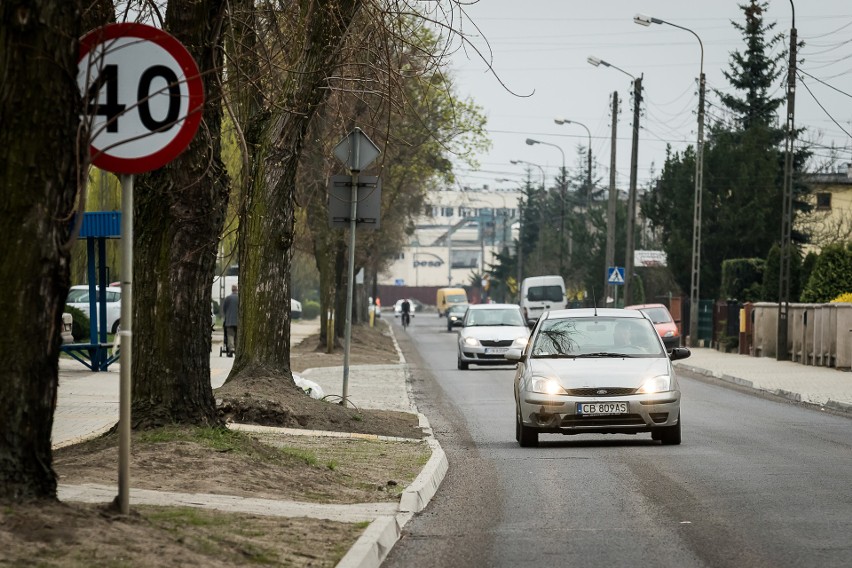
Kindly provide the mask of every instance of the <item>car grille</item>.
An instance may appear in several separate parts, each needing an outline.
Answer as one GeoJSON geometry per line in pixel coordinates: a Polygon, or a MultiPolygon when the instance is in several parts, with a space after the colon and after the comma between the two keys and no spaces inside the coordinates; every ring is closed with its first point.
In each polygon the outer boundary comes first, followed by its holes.
{"type": "Polygon", "coordinates": [[[482,360],[505,360],[505,356],[502,354],[485,354],[479,353],[475,354],[476,358],[482,360]]]}
{"type": "Polygon", "coordinates": [[[635,394],[636,388],[596,387],[598,388],[580,388],[567,390],[567,394],[572,396],[593,397],[621,396],[635,394]]]}
{"type": "Polygon", "coordinates": [[[625,414],[623,415],[595,416],[583,417],[579,417],[572,415],[566,415],[561,422],[561,427],[606,426],[645,426],[645,422],[639,414],[625,414]]]}
{"type": "Polygon", "coordinates": [[[507,347],[513,344],[513,340],[511,339],[507,340],[480,340],[481,345],[487,347],[507,347]]]}

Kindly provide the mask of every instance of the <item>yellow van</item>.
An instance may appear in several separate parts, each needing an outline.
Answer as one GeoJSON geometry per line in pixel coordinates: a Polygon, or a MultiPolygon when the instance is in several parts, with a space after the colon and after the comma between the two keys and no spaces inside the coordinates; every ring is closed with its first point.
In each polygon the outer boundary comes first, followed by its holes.
{"type": "Polygon", "coordinates": [[[469,302],[465,290],[462,288],[454,288],[448,287],[446,288],[441,288],[437,290],[437,298],[436,303],[439,317],[444,316],[449,307],[456,304],[464,304],[469,302]]]}

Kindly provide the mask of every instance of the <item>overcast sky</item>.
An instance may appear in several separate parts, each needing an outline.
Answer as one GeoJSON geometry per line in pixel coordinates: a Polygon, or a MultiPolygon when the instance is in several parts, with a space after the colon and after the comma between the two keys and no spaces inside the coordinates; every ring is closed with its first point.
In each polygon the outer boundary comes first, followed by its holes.
{"type": "MultiPolygon", "coordinates": [[[[482,0],[465,8],[468,19],[461,22],[474,45],[491,58],[498,80],[471,48],[456,50],[451,63],[457,96],[471,98],[486,112],[493,149],[479,157],[480,170],[459,169],[459,183],[465,186],[510,188],[517,184],[495,181],[499,178],[522,179],[525,166],[509,164],[515,158],[544,166],[550,184],[563,160],[557,147],[524,144],[528,136],[556,145],[563,150],[570,176],[577,168],[577,144],[588,144],[589,134],[579,125],[556,126],[553,118],[562,117],[585,124],[591,133],[591,144],[597,177],[608,186],[610,157],[610,97],[616,89],[622,102],[618,121],[617,186],[628,187],[632,120],[631,78],[614,69],[587,64],[588,56],[600,58],[635,76],[644,75],[644,103],[639,146],[638,175],[640,189],[663,165],[667,142],[677,151],[696,142],[697,81],[701,53],[698,40],[691,33],[665,24],[646,27],[635,24],[632,17],[640,12],[693,30],[703,41],[708,94],[707,119],[719,114],[718,99],[711,90],[732,91],[722,72],[729,69],[730,53],[745,50],[741,34],[729,22],[745,20],[736,0],[716,0],[701,2],[677,0],[482,0]]],[[[807,44],[800,51],[799,70],[810,75],[797,83],[796,126],[809,128],[806,137],[841,147],[840,162],[852,162],[852,17],[851,0],[797,0],[795,22],[799,38],[807,44]]],[[[784,35],[783,44],[788,45],[792,11],[790,0],[772,0],[765,16],[784,35]]],[[[783,95],[782,78],[774,95],[783,95]]],[[[828,150],[819,148],[817,154],[827,156],[828,150]]]]}

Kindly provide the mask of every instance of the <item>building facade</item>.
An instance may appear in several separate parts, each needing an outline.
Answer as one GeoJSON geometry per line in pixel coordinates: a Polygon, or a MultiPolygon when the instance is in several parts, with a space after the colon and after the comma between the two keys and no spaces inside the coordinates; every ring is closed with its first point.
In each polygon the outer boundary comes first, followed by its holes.
{"type": "Polygon", "coordinates": [[[379,278],[379,284],[412,287],[469,286],[472,274],[484,274],[495,261],[496,255],[506,247],[514,254],[519,228],[519,204],[522,194],[517,191],[495,190],[485,187],[476,189],[469,188],[437,191],[430,194],[424,211],[415,221],[415,231],[395,261],[379,278]]]}

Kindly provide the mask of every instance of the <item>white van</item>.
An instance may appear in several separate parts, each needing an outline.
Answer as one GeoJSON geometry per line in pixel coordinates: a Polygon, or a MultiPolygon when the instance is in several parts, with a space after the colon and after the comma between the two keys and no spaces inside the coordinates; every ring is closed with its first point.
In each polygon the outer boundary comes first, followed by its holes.
{"type": "Polygon", "coordinates": [[[533,325],[545,311],[552,309],[561,309],[566,307],[565,286],[563,278],[557,275],[550,275],[525,278],[522,282],[520,305],[528,324],[533,325]]]}

